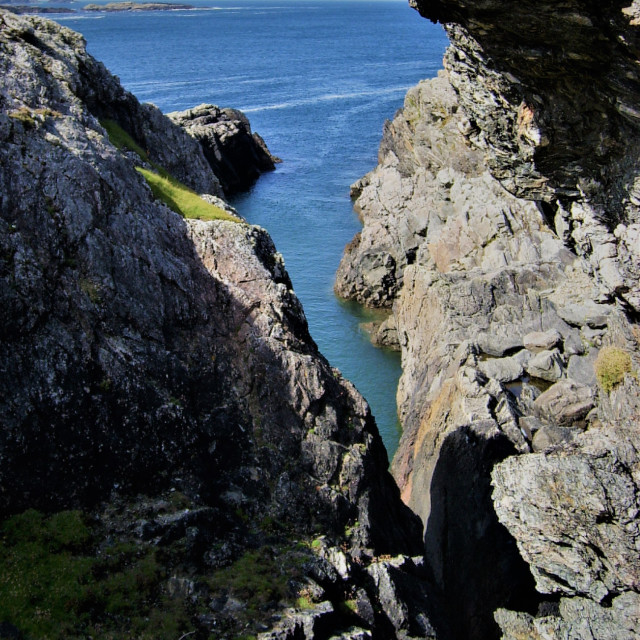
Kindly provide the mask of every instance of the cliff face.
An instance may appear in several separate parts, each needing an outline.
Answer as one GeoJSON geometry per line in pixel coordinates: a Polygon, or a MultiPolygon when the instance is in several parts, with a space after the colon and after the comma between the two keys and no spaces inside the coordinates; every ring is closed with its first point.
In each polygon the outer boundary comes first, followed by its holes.
{"type": "Polygon", "coordinates": [[[335,283],[338,294],[392,310],[378,337],[401,348],[403,369],[397,397],[404,433],[392,467],[405,501],[423,518],[426,559],[443,593],[454,638],[527,637],[631,637],[638,623],[637,543],[639,414],[637,404],[640,330],[638,324],[639,220],[635,192],[638,165],[637,8],[619,3],[422,2],[414,3],[424,16],[444,22],[451,41],[442,75],[409,91],[403,109],[385,126],[378,167],[352,188],[365,227],[345,252],[335,283]],[[612,386],[603,379],[613,353],[626,362],[612,386]]]}
{"type": "Polygon", "coordinates": [[[640,98],[637,62],[640,52],[638,26],[639,4],[618,2],[517,3],[488,1],[466,3],[417,0],[414,5],[423,15],[445,24],[452,43],[445,57],[445,65],[466,115],[464,135],[475,145],[485,150],[492,173],[513,194],[544,203],[544,212],[549,221],[579,255],[588,256],[602,297],[617,297],[636,313],[640,308],[638,284],[638,224],[640,217],[636,192],[640,98]]]}
{"type": "MultiPolygon", "coordinates": [[[[165,561],[152,580],[154,598],[183,599],[189,613],[181,633],[196,629],[197,637],[265,631],[270,638],[326,637],[357,626],[350,638],[433,634],[424,612],[425,592],[406,586],[423,570],[406,556],[420,551],[419,523],[399,499],[373,419],[364,400],[318,353],[282,261],[265,231],[242,222],[185,220],[156,199],[136,168],[141,164],[168,172],[200,193],[220,195],[220,183],[200,144],[150,105],[141,105],[86,51],[81,36],[50,22],[0,13],[0,226],[0,371],[0,512],[3,517],[32,507],[47,511],[81,508],[106,537],[98,555],[118,541],[133,545],[138,558],[148,552],[165,561]],[[257,605],[241,587],[222,589],[210,572],[249,561],[264,544],[272,566],[276,547],[287,544],[296,558],[296,584],[283,563],[272,570],[284,584],[282,596],[291,605],[303,589],[309,610],[275,615],[287,605],[277,600],[257,605]],[[129,150],[115,148],[98,119],[127,133],[129,150]],[[238,606],[255,612],[248,619],[237,614],[238,606]],[[282,617],[279,631],[267,632],[282,617]]],[[[96,590],[87,603],[67,602],[63,634],[90,633],[69,623],[75,607],[96,607],[96,590]]],[[[93,611],[101,617],[97,637],[114,623],[122,634],[132,619],[93,611]]],[[[13,616],[7,632],[20,635],[13,616]]],[[[152,637],[176,637],[167,630],[152,637]]]]}

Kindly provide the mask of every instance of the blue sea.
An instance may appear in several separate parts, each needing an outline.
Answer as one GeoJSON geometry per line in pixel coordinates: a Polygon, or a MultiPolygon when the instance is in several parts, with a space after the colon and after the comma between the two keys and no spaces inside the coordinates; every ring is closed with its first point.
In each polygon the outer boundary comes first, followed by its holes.
{"type": "MultiPolygon", "coordinates": [[[[396,410],[395,394],[400,371],[399,354],[373,348],[359,325],[372,315],[354,304],[341,302],[332,294],[333,279],[344,247],[361,227],[349,197],[349,185],[374,167],[383,124],[401,106],[405,92],[421,79],[435,76],[448,41],[442,29],[422,18],[403,0],[184,0],[197,9],[138,13],[81,13],[51,17],[86,36],[88,50],[120,78],[124,86],[144,102],[153,102],[165,112],[185,109],[204,102],[241,109],[249,116],[253,129],[262,135],[272,152],[284,159],[275,172],[262,176],[250,192],[235,197],[232,203],[248,221],[266,227],[283,255],[295,289],[304,306],[312,334],[323,354],[351,380],[370,403],[390,458],[396,450],[400,433],[396,410]]],[[[85,2],[64,5],[79,9],[85,2]]]]}

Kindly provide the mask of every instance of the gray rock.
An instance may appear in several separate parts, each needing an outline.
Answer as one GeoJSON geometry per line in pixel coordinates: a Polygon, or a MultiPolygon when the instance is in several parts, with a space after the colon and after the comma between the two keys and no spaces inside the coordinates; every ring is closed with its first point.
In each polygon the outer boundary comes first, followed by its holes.
{"type": "Polygon", "coordinates": [[[612,309],[609,305],[605,305],[597,304],[593,303],[575,304],[559,307],[558,312],[559,316],[570,325],[578,327],[586,326],[593,329],[604,327],[607,323],[607,318],[612,309]]]}
{"type": "Polygon", "coordinates": [[[522,376],[524,369],[523,358],[519,357],[512,357],[508,358],[492,358],[479,362],[478,367],[486,376],[502,382],[510,382],[518,379],[522,376]]]}
{"type": "Polygon", "coordinates": [[[510,458],[497,465],[492,474],[494,489],[493,499],[499,518],[510,530],[518,542],[519,549],[531,567],[539,592],[584,596],[598,602],[609,596],[636,588],[640,577],[640,561],[637,551],[637,537],[640,532],[637,465],[637,452],[629,440],[636,435],[638,423],[621,428],[608,425],[600,429],[591,429],[577,441],[580,449],[573,448],[571,456],[562,450],[546,455],[534,454],[510,458]]]}
{"type": "Polygon", "coordinates": [[[350,629],[341,634],[336,636],[332,636],[329,640],[366,640],[373,637],[371,631],[366,630],[357,628],[350,628],[350,629]]]}
{"type": "Polygon", "coordinates": [[[569,359],[567,369],[567,377],[587,386],[595,387],[596,381],[594,365],[598,353],[598,349],[590,349],[586,356],[572,355],[569,359]]]}
{"type": "Polygon", "coordinates": [[[547,351],[552,350],[562,342],[562,335],[555,328],[544,332],[532,332],[524,336],[523,343],[525,348],[534,353],[538,353],[542,351],[547,351]]]}
{"type": "Polygon", "coordinates": [[[547,451],[559,445],[572,441],[576,434],[576,430],[567,427],[563,427],[552,425],[543,425],[534,434],[532,440],[532,450],[537,453],[547,451]]]}
{"type": "Polygon", "coordinates": [[[559,351],[555,349],[551,351],[540,351],[527,362],[525,369],[531,376],[552,382],[556,381],[562,376],[564,363],[559,351]]]}
{"type": "Polygon", "coordinates": [[[631,640],[636,637],[640,622],[640,596],[634,592],[626,592],[613,599],[610,606],[604,607],[586,598],[564,598],[560,600],[558,615],[534,617],[528,614],[502,610],[496,611],[496,620],[501,628],[504,640],[518,640],[522,638],[531,638],[542,637],[551,640],[563,640],[567,638],[580,638],[580,640],[631,640]]]}
{"type": "Polygon", "coordinates": [[[583,420],[589,412],[595,405],[595,397],[593,389],[569,379],[557,382],[535,400],[534,407],[537,416],[548,423],[563,426],[583,426],[583,420]]]}
{"type": "Polygon", "coordinates": [[[315,640],[320,637],[321,630],[327,626],[327,619],[332,619],[334,612],[333,605],[328,600],[315,605],[312,609],[302,611],[298,610],[293,610],[289,611],[287,616],[270,631],[258,635],[259,640],[315,640]]]}
{"type": "Polygon", "coordinates": [[[202,104],[189,110],[166,114],[170,119],[185,130],[201,144],[205,157],[218,177],[226,194],[248,189],[262,172],[273,170],[279,159],[271,155],[261,137],[251,131],[250,122],[242,112],[232,109],[221,109],[214,105],[202,104]]]}

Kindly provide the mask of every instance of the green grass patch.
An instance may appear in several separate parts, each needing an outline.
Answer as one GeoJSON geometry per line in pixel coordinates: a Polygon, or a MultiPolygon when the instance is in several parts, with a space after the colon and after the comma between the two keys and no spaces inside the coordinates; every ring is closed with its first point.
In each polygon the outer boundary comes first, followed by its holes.
{"type": "Polygon", "coordinates": [[[612,346],[608,346],[601,349],[594,364],[594,368],[597,381],[600,387],[608,394],[614,387],[623,382],[625,374],[631,372],[632,368],[631,356],[628,353],[617,347],[612,346]]]}
{"type": "Polygon", "coordinates": [[[243,222],[238,218],[230,214],[223,209],[205,201],[195,192],[180,182],[164,169],[151,161],[147,152],[114,120],[104,119],[99,122],[107,132],[110,142],[119,150],[125,149],[136,153],[142,161],[152,166],[153,170],[137,167],[137,171],[143,176],[150,187],[155,198],[165,204],[174,211],[186,218],[204,220],[225,220],[235,222],[243,222]]]}
{"type": "Polygon", "coordinates": [[[126,149],[134,152],[145,162],[149,162],[149,158],[147,153],[118,123],[113,120],[105,119],[99,122],[107,132],[110,141],[117,149],[121,150],[126,149]]]}
{"type": "Polygon", "coordinates": [[[162,587],[167,575],[158,562],[154,548],[133,543],[118,543],[98,553],[95,536],[79,511],[63,511],[47,517],[33,509],[9,518],[0,525],[0,621],[15,625],[28,640],[64,640],[91,637],[95,640],[112,640],[119,637],[129,637],[150,640],[175,640],[190,627],[190,619],[184,603],[168,597],[162,587]]]}
{"type": "Polygon", "coordinates": [[[236,597],[249,602],[248,609],[263,606],[270,602],[277,602],[286,598],[288,577],[283,571],[283,568],[268,546],[258,549],[245,552],[239,559],[229,566],[216,572],[211,578],[210,585],[214,591],[225,591],[236,597]]]}
{"type": "Polygon", "coordinates": [[[155,198],[161,201],[174,211],[186,218],[205,220],[225,220],[235,222],[241,222],[241,220],[220,208],[205,201],[195,192],[167,174],[163,175],[141,167],[136,167],[137,171],[143,176],[149,185],[155,198]]]}

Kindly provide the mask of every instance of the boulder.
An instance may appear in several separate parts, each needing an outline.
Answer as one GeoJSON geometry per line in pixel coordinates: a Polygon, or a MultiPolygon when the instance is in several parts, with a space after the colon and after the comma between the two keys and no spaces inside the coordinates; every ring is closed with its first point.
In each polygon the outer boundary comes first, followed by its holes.
{"type": "Polygon", "coordinates": [[[562,336],[559,331],[553,329],[543,332],[532,332],[524,336],[523,341],[524,347],[533,353],[538,353],[542,351],[546,351],[551,350],[561,344],[562,340],[562,336]]]}
{"type": "Polygon", "coordinates": [[[537,353],[526,363],[525,368],[528,373],[533,377],[552,382],[556,381],[563,375],[564,363],[562,357],[558,349],[554,349],[549,351],[541,351],[537,353]]]}
{"type": "Polygon", "coordinates": [[[280,159],[272,155],[261,137],[256,133],[252,133],[249,121],[241,111],[227,108],[223,109],[211,104],[202,104],[182,112],[174,112],[167,114],[168,118],[181,127],[202,146],[205,157],[218,177],[226,195],[248,189],[263,172],[273,170],[280,159]]]}
{"type": "Polygon", "coordinates": [[[558,381],[534,401],[534,410],[537,416],[548,423],[563,426],[582,426],[584,419],[595,405],[595,395],[593,389],[569,379],[558,381]]]}

